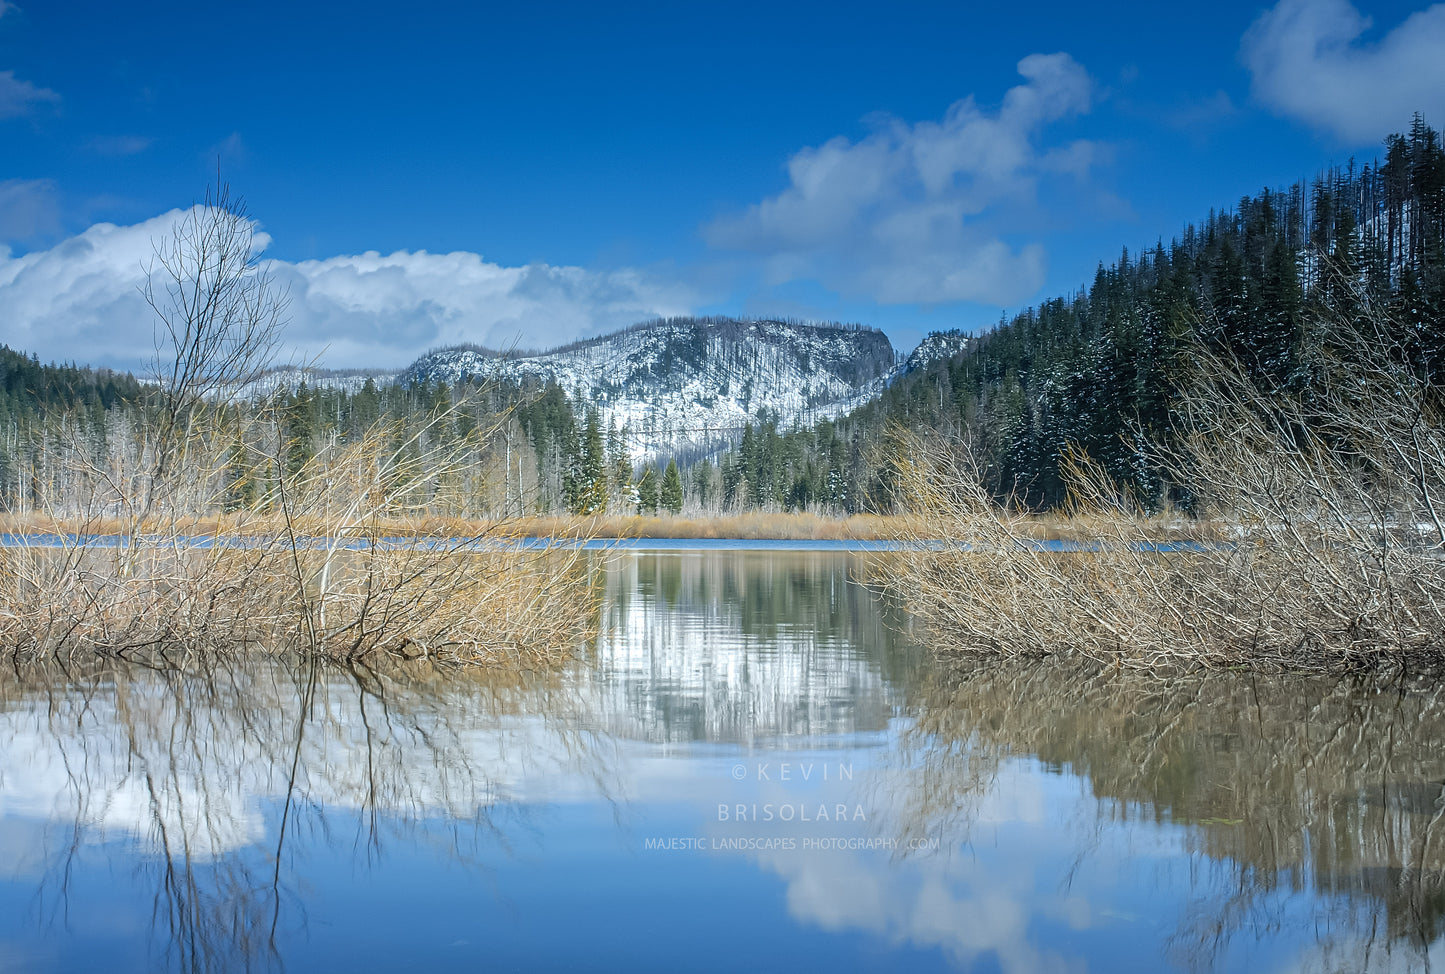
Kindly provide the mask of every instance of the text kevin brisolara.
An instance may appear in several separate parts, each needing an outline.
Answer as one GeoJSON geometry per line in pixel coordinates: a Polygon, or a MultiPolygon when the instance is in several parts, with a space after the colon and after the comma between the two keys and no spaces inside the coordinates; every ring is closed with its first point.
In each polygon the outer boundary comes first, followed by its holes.
{"type": "Polygon", "coordinates": [[[788,836],[746,837],[728,837],[673,836],[669,837],[648,837],[644,839],[644,849],[651,851],[745,851],[844,850],[851,851],[874,850],[896,850],[899,845],[899,839],[875,837],[798,837],[788,836]]]}

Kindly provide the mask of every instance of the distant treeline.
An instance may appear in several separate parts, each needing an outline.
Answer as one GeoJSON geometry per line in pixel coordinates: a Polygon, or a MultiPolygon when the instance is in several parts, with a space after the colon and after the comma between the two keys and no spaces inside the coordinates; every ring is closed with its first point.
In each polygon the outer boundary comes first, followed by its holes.
{"type": "Polygon", "coordinates": [[[104,410],[126,401],[135,401],[139,396],[140,384],[131,374],[69,365],[43,365],[33,356],[29,357],[4,345],[0,345],[0,421],[38,415],[49,409],[81,407],[104,410]]]}
{"type": "MultiPolygon", "coordinates": [[[[206,429],[193,431],[207,440],[228,442],[233,459],[214,486],[226,512],[275,504],[281,479],[300,475],[309,464],[370,436],[385,435],[397,466],[411,469],[439,448],[466,442],[471,453],[466,476],[475,483],[467,510],[447,512],[488,518],[559,512],[589,513],[682,510],[683,488],[676,462],[635,468],[626,445],[626,431],[603,427],[596,413],[573,401],[557,383],[488,382],[381,384],[369,379],[357,390],[320,385],[283,387],[244,402],[218,403],[205,415],[206,429]]],[[[144,426],[160,422],[156,388],[127,374],[68,366],[44,365],[0,345],[0,506],[14,513],[75,510],[85,499],[79,488],[100,468],[122,473],[135,464],[144,426]]],[[[427,509],[426,497],[413,497],[420,512],[427,509]]]]}

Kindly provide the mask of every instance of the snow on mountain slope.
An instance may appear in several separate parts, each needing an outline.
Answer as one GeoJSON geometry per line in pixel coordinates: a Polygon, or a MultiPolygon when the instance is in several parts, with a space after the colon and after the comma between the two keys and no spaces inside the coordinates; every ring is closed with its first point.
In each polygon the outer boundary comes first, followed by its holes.
{"type": "Polygon", "coordinates": [[[269,370],[253,381],[244,386],[235,396],[239,399],[249,399],[268,395],[281,389],[295,390],[304,383],[310,389],[327,389],[354,394],[362,390],[369,379],[378,388],[398,381],[398,373],[375,369],[361,370],[333,370],[301,366],[281,366],[269,370]]]}
{"type": "Polygon", "coordinates": [[[957,330],[930,332],[909,356],[902,368],[903,372],[910,372],[925,367],[933,361],[950,358],[965,350],[974,336],[957,330]]]}
{"type": "Polygon", "coordinates": [[[649,322],[612,334],[539,353],[502,354],[481,348],[461,347],[431,352],[402,373],[403,381],[456,381],[486,378],[557,383],[568,393],[599,409],[603,422],[627,430],[629,447],[637,460],[674,453],[684,456],[710,452],[735,439],[746,422],[756,421],[764,410],[775,415],[782,428],[835,416],[877,394],[894,372],[895,352],[883,332],[837,325],[804,324],[773,320],[702,319],[686,318],[649,322]]]}

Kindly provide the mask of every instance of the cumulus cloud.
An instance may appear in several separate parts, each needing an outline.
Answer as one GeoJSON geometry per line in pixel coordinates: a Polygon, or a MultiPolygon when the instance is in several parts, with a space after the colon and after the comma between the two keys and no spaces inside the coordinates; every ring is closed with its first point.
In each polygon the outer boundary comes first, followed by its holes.
{"type": "Polygon", "coordinates": [[[1407,127],[1414,112],[1438,119],[1445,111],[1445,3],[1416,12],[1373,44],[1359,41],[1372,22],[1346,0],[1282,0],[1253,23],[1243,40],[1239,56],[1253,76],[1253,93],[1270,109],[1331,133],[1350,143],[1365,144],[1407,127]]]}
{"type": "Polygon", "coordinates": [[[330,346],[326,362],[373,363],[379,354],[394,361],[412,357],[430,347],[476,341],[496,348],[553,346],[582,336],[619,328],[650,317],[687,313],[693,300],[687,290],[634,269],[598,272],[576,267],[535,264],[517,267],[500,266],[470,252],[439,254],[400,251],[386,256],[373,252],[294,264],[273,264],[278,280],[290,285],[295,334],[311,347],[330,346]]]}
{"type": "Polygon", "coordinates": [[[1029,201],[1041,176],[1065,173],[1083,176],[1095,163],[1098,146],[1085,140],[1045,150],[1036,143],[1047,124],[1088,111],[1094,86],[1085,70],[1067,54],[1030,55],[1017,64],[1024,83],[1009,90],[997,111],[984,110],[971,96],[953,104],[941,121],[904,122],[884,119],[874,133],[855,142],[841,136],[798,152],[788,161],[789,186],[780,193],[704,227],[704,237],[712,247],[762,254],[771,283],[812,276],[846,293],[860,291],[883,303],[978,301],[1001,305],[1022,299],[1042,284],[1045,270],[1044,252],[1036,244],[1015,249],[1000,239],[993,219],[1008,204],[1029,201]]]}
{"type": "Polygon", "coordinates": [[[25,115],[38,105],[58,103],[61,98],[56,92],[17,78],[12,70],[0,71],[0,120],[25,115]]]}
{"type": "Polygon", "coordinates": [[[31,241],[57,235],[61,229],[59,195],[53,180],[28,180],[12,179],[0,181],[0,241],[31,241]]]}
{"type": "MultiPolygon", "coordinates": [[[[278,286],[288,289],[290,322],[284,339],[294,354],[329,367],[400,367],[431,347],[477,341],[496,347],[553,345],[655,316],[687,313],[695,300],[687,288],[634,268],[606,272],[542,264],[507,268],[469,252],[441,254],[401,251],[386,256],[374,252],[300,262],[266,261],[278,286]]],[[[156,241],[164,238],[184,213],[174,211],[133,226],[98,224],[52,248],[15,257],[0,247],[0,341],[41,357],[136,369],[152,354],[153,316],[138,293],[156,241]]],[[[258,245],[268,245],[267,235],[258,233],[258,245]]]]}

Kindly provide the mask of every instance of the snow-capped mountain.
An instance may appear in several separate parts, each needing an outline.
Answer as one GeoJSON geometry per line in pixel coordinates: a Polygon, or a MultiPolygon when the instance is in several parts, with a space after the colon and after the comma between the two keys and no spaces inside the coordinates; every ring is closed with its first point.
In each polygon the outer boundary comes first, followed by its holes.
{"type": "Polygon", "coordinates": [[[402,382],[445,381],[451,384],[467,379],[556,382],[572,396],[598,409],[604,422],[626,430],[631,451],[638,460],[661,454],[707,453],[735,439],[743,426],[766,412],[776,415],[781,428],[836,416],[878,394],[895,372],[896,356],[889,340],[881,331],[831,324],[805,324],[775,320],[742,320],[726,318],[677,318],[644,323],[615,333],[542,352],[501,353],[477,347],[444,348],[422,357],[400,375],[402,382]]]}
{"type": "MultiPolygon", "coordinates": [[[[676,454],[680,459],[711,453],[735,441],[746,424],[766,415],[775,417],[781,429],[837,417],[877,397],[896,376],[917,365],[918,352],[902,364],[884,332],[857,326],[715,317],[655,320],[613,333],[545,351],[500,352],[474,345],[433,350],[402,370],[343,371],[293,367],[276,368],[246,388],[243,398],[301,385],[357,393],[369,379],[373,384],[498,380],[529,386],[557,382],[573,400],[598,409],[603,423],[625,431],[630,450],[638,461],[676,454]]],[[[939,355],[954,337],[934,334],[924,344],[940,339],[939,355]]]]}

